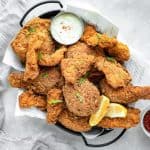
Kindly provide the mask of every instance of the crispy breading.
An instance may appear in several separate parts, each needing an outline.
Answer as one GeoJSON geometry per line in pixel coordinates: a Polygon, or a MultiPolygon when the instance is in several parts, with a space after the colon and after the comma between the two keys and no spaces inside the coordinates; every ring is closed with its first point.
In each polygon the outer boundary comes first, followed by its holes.
{"type": "Polygon", "coordinates": [[[64,110],[63,110],[61,114],[59,116],[58,120],[62,125],[71,130],[77,132],[85,132],[90,130],[91,128],[88,122],[89,118],[87,117],[78,117],[73,114],[66,109],[64,110]]]}
{"type": "MultiPolygon", "coordinates": [[[[104,117],[101,121],[97,126],[99,127],[108,128],[130,128],[136,126],[140,121],[140,110],[135,108],[128,108],[127,111],[127,117],[125,118],[112,118],[104,117]]],[[[66,109],[60,114],[60,115],[58,120],[61,124],[67,128],[76,132],[85,132],[90,130],[91,128],[89,124],[89,117],[78,117],[74,115],[74,114],[70,112],[66,109]]]]}
{"type": "Polygon", "coordinates": [[[83,54],[92,55],[96,55],[97,54],[96,50],[86,44],[82,42],[79,42],[75,43],[75,44],[68,47],[67,55],[66,53],[67,58],[76,58],[83,54]]]}
{"type": "Polygon", "coordinates": [[[110,56],[114,56],[114,57],[117,61],[121,61],[121,62],[129,60],[130,56],[130,52],[128,46],[120,42],[118,42],[115,46],[106,50],[110,56]]]}
{"type": "Polygon", "coordinates": [[[135,108],[128,108],[127,113],[127,117],[125,118],[114,118],[104,117],[100,123],[99,122],[98,127],[109,128],[130,128],[136,126],[140,121],[140,110],[135,108]]]}
{"type": "Polygon", "coordinates": [[[138,100],[139,99],[150,99],[150,86],[141,87],[139,86],[133,86],[130,84],[122,88],[115,89],[110,86],[106,81],[107,80],[102,80],[100,83],[100,88],[102,93],[108,97],[110,98],[111,102],[126,104],[134,102],[138,100]]]}
{"type": "Polygon", "coordinates": [[[61,63],[61,70],[62,74],[67,82],[74,83],[78,80],[76,79],[78,79],[88,71],[90,70],[92,65],[93,65],[94,61],[94,56],[85,54],[81,55],[77,58],[67,58],[62,60],[61,63]]]}
{"type": "Polygon", "coordinates": [[[43,43],[40,48],[40,51],[46,53],[51,54],[53,51],[54,47],[54,43],[51,38],[49,32],[50,23],[50,19],[47,19],[35,18],[31,20],[20,30],[20,31],[16,37],[12,42],[11,45],[14,51],[24,63],[26,59],[26,53],[28,49],[28,44],[30,44],[29,40],[32,36],[37,35],[41,37],[41,35],[44,39],[43,43]]]}
{"type": "Polygon", "coordinates": [[[67,50],[67,48],[63,46],[62,48],[61,46],[61,48],[57,50],[53,53],[51,55],[47,54],[40,53],[41,57],[39,60],[39,65],[44,66],[54,66],[60,63],[60,61],[64,58],[64,54],[67,50]]]}
{"type": "Polygon", "coordinates": [[[59,89],[55,89],[57,88],[53,89],[52,89],[48,91],[47,98],[47,122],[53,124],[57,122],[58,117],[63,109],[64,108],[64,104],[63,100],[62,91],[59,89]],[[50,102],[56,101],[59,100],[59,103],[53,104],[50,102]]]}
{"type": "Polygon", "coordinates": [[[35,37],[30,38],[28,46],[28,51],[26,53],[26,63],[24,76],[24,80],[26,81],[31,79],[32,80],[36,78],[39,74],[38,60],[38,56],[36,51],[41,47],[42,41],[37,39],[39,38],[37,36],[33,36],[35,37]]]}
{"type": "Polygon", "coordinates": [[[24,74],[23,72],[13,71],[15,72],[11,72],[8,77],[8,81],[10,85],[11,86],[15,88],[24,88],[28,86],[28,83],[24,81],[23,82],[24,74]]]}
{"type": "Polygon", "coordinates": [[[63,88],[63,92],[65,100],[68,110],[78,116],[88,116],[96,112],[98,108],[99,104],[99,99],[100,95],[99,91],[96,86],[95,86],[90,82],[86,79],[85,79],[81,81],[80,80],[73,85],[71,84],[67,84],[67,82],[63,88]]]}
{"type": "Polygon", "coordinates": [[[85,30],[82,37],[81,36],[81,40],[88,44],[88,45],[93,46],[97,46],[97,44],[100,48],[104,49],[102,48],[110,48],[114,47],[117,43],[117,40],[114,38],[109,37],[105,34],[101,34],[97,32],[94,26],[88,25],[85,27],[85,30]]]}
{"type": "Polygon", "coordinates": [[[98,56],[100,57],[97,57],[95,65],[99,71],[102,71],[105,75],[106,79],[108,83],[109,84],[114,88],[124,87],[131,81],[131,77],[130,75],[125,68],[118,63],[114,60],[110,60],[106,58],[108,57],[98,56]]]}
{"type": "Polygon", "coordinates": [[[24,74],[23,72],[13,72],[9,75],[8,80],[11,86],[14,87],[19,88],[30,89],[34,91],[35,93],[46,94],[47,94],[47,93],[51,88],[58,87],[62,87],[64,80],[60,73],[59,69],[55,67],[56,68],[49,68],[41,69],[40,72],[39,76],[35,79],[34,80],[26,81],[23,80],[24,74]]]}
{"type": "Polygon", "coordinates": [[[112,38],[108,36],[105,34],[101,34],[96,31],[95,27],[91,26],[92,25],[87,25],[85,28],[85,30],[83,36],[82,35],[81,40],[88,44],[89,45],[94,47],[98,45],[100,49],[105,49],[105,53],[106,52],[111,56],[112,56],[117,60],[123,62],[123,61],[127,61],[130,57],[130,52],[128,46],[118,41],[117,40],[116,38],[112,38]]]}
{"type": "Polygon", "coordinates": [[[42,110],[46,110],[47,106],[46,97],[44,96],[35,95],[32,91],[26,91],[20,94],[22,95],[19,95],[19,105],[21,108],[25,108],[36,107],[42,110]]]}
{"type": "Polygon", "coordinates": [[[93,46],[97,46],[99,42],[99,37],[98,39],[97,33],[95,27],[90,25],[86,25],[84,31],[84,32],[81,38],[81,41],[83,41],[88,45],[93,46]]]}

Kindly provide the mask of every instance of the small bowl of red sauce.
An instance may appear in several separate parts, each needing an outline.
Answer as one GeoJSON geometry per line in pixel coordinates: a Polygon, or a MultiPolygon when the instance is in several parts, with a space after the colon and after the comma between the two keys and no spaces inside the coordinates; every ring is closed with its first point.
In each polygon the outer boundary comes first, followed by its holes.
{"type": "Polygon", "coordinates": [[[147,108],[143,110],[141,121],[141,126],[145,134],[149,137],[150,137],[150,106],[148,107],[147,108]]]}

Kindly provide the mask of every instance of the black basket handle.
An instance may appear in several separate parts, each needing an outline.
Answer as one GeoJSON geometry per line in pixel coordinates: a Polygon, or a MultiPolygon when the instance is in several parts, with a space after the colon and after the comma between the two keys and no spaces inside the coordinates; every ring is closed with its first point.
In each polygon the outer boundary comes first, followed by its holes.
{"type": "MultiPolygon", "coordinates": [[[[88,147],[104,147],[104,146],[108,146],[108,145],[112,144],[117,141],[118,139],[120,139],[124,134],[126,132],[126,129],[123,129],[122,132],[116,137],[113,140],[110,141],[102,144],[90,144],[90,143],[88,143],[87,139],[81,134],[81,136],[86,146],[88,146],[88,147]]],[[[104,134],[107,134],[107,133],[104,133],[104,134]]],[[[103,135],[103,134],[102,134],[103,135]]],[[[101,136],[101,135],[100,136],[101,136]]]]}
{"type": "Polygon", "coordinates": [[[63,6],[61,2],[59,1],[45,1],[40,3],[39,3],[31,7],[23,16],[20,21],[20,23],[19,23],[22,28],[23,26],[23,22],[27,15],[35,8],[41,5],[48,3],[55,3],[59,4],[60,8],[63,8],[63,6]]]}

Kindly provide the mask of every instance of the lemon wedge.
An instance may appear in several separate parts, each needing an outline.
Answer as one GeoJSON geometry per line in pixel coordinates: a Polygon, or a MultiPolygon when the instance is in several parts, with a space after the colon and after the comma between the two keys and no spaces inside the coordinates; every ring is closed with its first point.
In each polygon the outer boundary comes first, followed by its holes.
{"type": "Polygon", "coordinates": [[[127,109],[122,105],[115,103],[110,103],[108,110],[105,116],[112,118],[119,118],[117,117],[121,118],[125,118],[127,115],[127,109]]]}
{"type": "Polygon", "coordinates": [[[92,114],[90,117],[89,122],[90,126],[96,126],[103,118],[106,114],[108,110],[110,102],[109,98],[105,97],[107,96],[102,95],[100,98],[100,102],[99,107],[96,113],[92,114]]]}

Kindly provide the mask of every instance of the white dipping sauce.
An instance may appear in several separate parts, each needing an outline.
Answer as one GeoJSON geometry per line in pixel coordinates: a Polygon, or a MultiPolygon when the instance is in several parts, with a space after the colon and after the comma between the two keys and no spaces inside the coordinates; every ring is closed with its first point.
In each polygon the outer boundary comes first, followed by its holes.
{"type": "Polygon", "coordinates": [[[64,13],[66,12],[62,13],[61,13],[54,17],[51,24],[51,30],[50,28],[52,36],[57,42],[65,45],[69,45],[74,43],[78,41],[82,35],[84,30],[84,24],[83,20],[82,20],[77,16],[75,14],[69,13],[64,13]]]}

